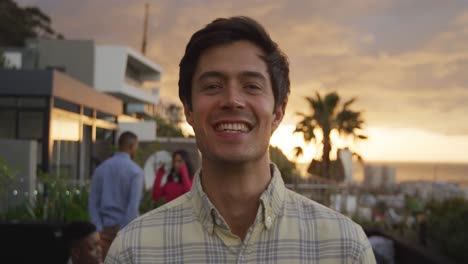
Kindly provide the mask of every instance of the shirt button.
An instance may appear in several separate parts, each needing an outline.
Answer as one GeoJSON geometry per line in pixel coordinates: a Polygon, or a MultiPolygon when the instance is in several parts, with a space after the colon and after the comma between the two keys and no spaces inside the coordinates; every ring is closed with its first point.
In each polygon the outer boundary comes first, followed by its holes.
{"type": "Polygon", "coordinates": [[[217,218],[216,217],[215,222],[217,225],[221,225],[221,220],[217,218]]]}
{"type": "Polygon", "coordinates": [[[266,222],[269,224],[271,224],[272,220],[270,216],[269,215],[266,219],[266,222]]]}

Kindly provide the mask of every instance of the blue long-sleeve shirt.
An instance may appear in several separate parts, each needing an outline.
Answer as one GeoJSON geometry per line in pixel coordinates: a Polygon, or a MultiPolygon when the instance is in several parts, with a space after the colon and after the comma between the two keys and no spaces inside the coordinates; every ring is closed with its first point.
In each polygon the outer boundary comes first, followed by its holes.
{"type": "Polygon", "coordinates": [[[128,154],[123,152],[118,152],[98,166],[95,170],[92,180],[88,206],[90,214],[91,222],[96,225],[98,231],[102,231],[105,227],[109,227],[117,225],[124,226],[140,215],[138,210],[142,195],[143,181],[143,171],[137,164],[133,162],[128,154]]]}

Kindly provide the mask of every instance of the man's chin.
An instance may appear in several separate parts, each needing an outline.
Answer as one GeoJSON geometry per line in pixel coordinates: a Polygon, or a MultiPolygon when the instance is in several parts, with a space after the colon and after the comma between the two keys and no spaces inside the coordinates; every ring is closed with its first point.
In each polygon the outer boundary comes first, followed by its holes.
{"type": "Polygon", "coordinates": [[[227,166],[234,165],[239,166],[247,164],[260,159],[262,155],[253,155],[248,153],[244,152],[237,153],[233,153],[231,152],[226,154],[220,155],[213,155],[213,156],[212,160],[219,164],[223,164],[227,166]]]}

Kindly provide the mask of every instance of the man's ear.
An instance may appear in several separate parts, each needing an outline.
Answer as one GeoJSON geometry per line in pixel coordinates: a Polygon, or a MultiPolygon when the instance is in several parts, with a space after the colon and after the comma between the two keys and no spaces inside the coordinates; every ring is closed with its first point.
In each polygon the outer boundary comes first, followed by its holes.
{"type": "Polygon", "coordinates": [[[283,118],[285,113],[286,105],[287,107],[288,98],[285,98],[285,99],[281,104],[277,106],[273,113],[274,117],[272,124],[272,133],[277,129],[283,118]]]}
{"type": "Polygon", "coordinates": [[[192,127],[193,125],[193,117],[192,112],[189,107],[186,103],[183,104],[184,114],[186,118],[186,120],[192,127]]]}

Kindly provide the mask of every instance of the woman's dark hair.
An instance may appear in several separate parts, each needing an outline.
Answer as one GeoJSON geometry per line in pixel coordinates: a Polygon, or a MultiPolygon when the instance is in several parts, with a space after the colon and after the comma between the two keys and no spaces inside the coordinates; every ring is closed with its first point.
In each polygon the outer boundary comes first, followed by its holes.
{"type": "Polygon", "coordinates": [[[189,42],[186,47],[185,53],[180,63],[179,82],[179,97],[183,104],[192,110],[192,102],[191,98],[192,94],[192,80],[199,58],[204,51],[211,47],[223,45],[243,40],[250,41],[261,49],[264,53],[263,59],[266,63],[272,86],[273,93],[275,101],[275,109],[287,99],[290,91],[289,66],[288,60],[286,56],[279,48],[262,26],[257,22],[250,18],[242,16],[227,18],[219,18],[207,25],[202,29],[193,34],[189,42]]]}
{"type": "MultiPolygon", "coordinates": [[[[182,149],[181,149],[174,151],[172,154],[172,160],[174,161],[176,155],[180,155],[181,157],[184,161],[187,168],[190,179],[192,179],[194,175],[193,168],[190,157],[187,151],[182,149]]],[[[176,172],[174,167],[172,167],[172,168],[169,175],[171,176],[169,177],[174,177],[174,175],[176,172]]]]}

